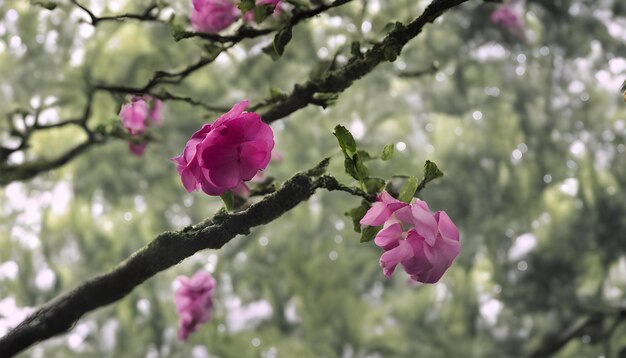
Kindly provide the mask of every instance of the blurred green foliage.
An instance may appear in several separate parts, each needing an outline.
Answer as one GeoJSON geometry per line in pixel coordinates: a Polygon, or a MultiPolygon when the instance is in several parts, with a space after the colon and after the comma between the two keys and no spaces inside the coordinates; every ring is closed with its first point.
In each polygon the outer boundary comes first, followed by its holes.
{"type": "MultiPolygon", "coordinates": [[[[527,0],[524,5],[528,41],[519,41],[488,21],[497,3],[473,1],[457,8],[429,27],[391,64],[385,64],[346,90],[330,108],[309,107],[273,124],[280,161],[272,162],[266,172],[281,181],[333,154],[329,171],[347,184],[355,181],[345,173],[333,129],[339,123],[353,131],[359,146],[375,154],[387,143],[397,143],[392,160],[367,162],[372,175],[386,178],[397,173],[422,178],[425,159],[434,160],[446,175],[419,193],[433,210],[446,210],[461,230],[462,254],[438,285],[409,286],[401,273],[387,281],[378,266],[379,249],[372,243],[361,244],[345,212],[359,205],[359,199],[342,193],[321,192],[286,215],[246,237],[237,238],[219,252],[203,252],[154,277],[119,302],[87,316],[68,334],[42,343],[20,355],[39,357],[320,357],[519,357],[555,340],[582,317],[603,312],[603,318],[569,339],[555,357],[616,357],[626,344],[626,327],[611,310],[626,303],[626,108],[617,90],[626,71],[626,10],[621,0],[527,0]],[[177,275],[190,275],[203,266],[213,269],[219,285],[213,319],[184,344],[175,340],[176,324],[172,285],[177,275]],[[249,314],[261,299],[271,306],[272,315],[249,314]],[[430,68],[436,60],[439,71],[413,78],[399,74],[430,68]]],[[[166,102],[164,123],[153,130],[157,139],[140,159],[130,154],[125,142],[114,141],[93,149],[66,166],[25,183],[14,183],[0,189],[0,303],[14,299],[18,307],[34,307],[115,265],[164,230],[178,229],[214,214],[221,200],[184,191],[170,157],[178,155],[188,137],[201,125],[219,115],[185,103],[166,102]]],[[[103,22],[96,29],[79,21],[85,14],[63,1],[52,12],[25,1],[0,1],[0,108],[4,111],[54,103],[49,120],[78,116],[84,102],[84,80],[142,87],[155,70],[179,70],[203,55],[203,42],[196,38],[175,42],[166,25],[137,22],[103,22]]],[[[406,21],[418,15],[427,2],[406,0],[382,1],[356,1],[293,28],[293,37],[277,62],[261,51],[272,39],[244,41],[171,91],[227,108],[245,97],[255,104],[279,90],[287,91],[332,61],[345,62],[354,40],[364,45],[381,38],[389,21],[406,21]]],[[[82,139],[63,127],[37,136],[27,154],[36,158],[56,154],[82,139]]],[[[123,97],[98,93],[91,125],[115,122],[123,97]]],[[[101,13],[141,12],[148,1],[82,1],[101,13]]],[[[190,3],[172,0],[171,5],[178,17],[189,13],[190,3]]]]}

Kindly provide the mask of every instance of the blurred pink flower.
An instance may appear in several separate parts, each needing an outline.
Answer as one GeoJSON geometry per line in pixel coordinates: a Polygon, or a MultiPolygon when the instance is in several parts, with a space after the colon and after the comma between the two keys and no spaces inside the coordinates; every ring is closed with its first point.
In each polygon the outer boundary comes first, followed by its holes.
{"type": "Polygon", "coordinates": [[[503,4],[491,14],[490,18],[493,23],[497,25],[502,27],[511,33],[511,34],[520,38],[525,38],[524,25],[521,12],[514,8],[514,4],[503,4]]]}
{"type": "Polygon", "coordinates": [[[228,0],[192,0],[193,6],[191,17],[192,28],[197,32],[216,33],[226,28],[236,21],[240,17],[240,12],[236,5],[228,0]]]}
{"type": "Polygon", "coordinates": [[[180,286],[175,293],[175,299],[176,311],[180,317],[178,333],[178,339],[186,341],[190,334],[195,332],[200,324],[208,322],[211,317],[211,312],[213,304],[212,298],[214,293],[216,282],[209,272],[200,270],[190,278],[183,276],[178,277],[178,281],[180,286]]]}
{"type": "MultiPolygon", "coordinates": [[[[255,5],[256,6],[267,6],[265,5],[273,6],[274,10],[272,15],[276,17],[279,16],[282,12],[282,5],[281,0],[256,0],[255,5]]],[[[249,10],[244,14],[243,19],[246,22],[254,22],[254,14],[252,10],[249,10]]]]}
{"type": "Polygon", "coordinates": [[[138,156],[142,156],[144,154],[146,146],[147,146],[147,142],[142,142],[144,143],[137,144],[130,142],[128,143],[129,147],[129,150],[134,154],[138,156]]]}
{"type": "Polygon", "coordinates": [[[152,104],[150,112],[148,119],[154,123],[157,124],[161,122],[162,120],[162,114],[163,104],[161,100],[152,98],[152,104]]]}
{"type": "Polygon", "coordinates": [[[122,106],[119,114],[122,122],[123,127],[128,130],[131,135],[143,134],[146,128],[145,121],[148,116],[148,104],[142,99],[138,99],[140,100],[135,100],[122,106]]]}
{"type": "Polygon", "coordinates": [[[383,229],[376,236],[374,243],[385,250],[380,259],[380,264],[386,277],[390,277],[398,264],[402,265],[406,273],[415,281],[426,283],[434,283],[438,281],[449,267],[460,252],[459,231],[446,213],[442,211],[432,213],[425,202],[418,199],[410,205],[395,200],[388,193],[382,192],[380,201],[374,204],[360,223],[367,225],[376,226],[384,221],[383,229]],[[405,205],[399,207],[400,203],[405,205]],[[382,199],[383,194],[386,198],[382,199]]]}
{"type": "Polygon", "coordinates": [[[240,186],[243,182],[251,180],[259,170],[265,169],[269,162],[274,144],[273,133],[271,127],[262,121],[259,115],[253,112],[243,112],[248,105],[248,101],[244,100],[233,107],[230,111],[219,118],[212,124],[204,124],[199,131],[194,133],[185,146],[182,154],[170,159],[175,163],[183,185],[188,192],[201,189],[208,195],[221,195],[228,190],[232,190],[240,186]]]}
{"type": "MultiPolygon", "coordinates": [[[[121,107],[119,115],[123,126],[132,136],[139,136],[144,134],[150,123],[159,123],[163,120],[161,114],[163,106],[162,101],[146,94],[142,96],[132,96],[130,103],[125,104],[121,107]]],[[[147,142],[137,144],[129,142],[129,148],[132,153],[138,156],[143,155],[147,142]]]]}

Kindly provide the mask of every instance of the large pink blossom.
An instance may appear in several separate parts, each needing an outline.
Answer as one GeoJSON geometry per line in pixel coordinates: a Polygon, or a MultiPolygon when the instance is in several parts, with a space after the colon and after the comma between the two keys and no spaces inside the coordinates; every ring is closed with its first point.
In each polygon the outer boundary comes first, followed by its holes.
{"type": "Polygon", "coordinates": [[[271,127],[262,121],[259,115],[253,112],[243,112],[248,105],[248,101],[244,100],[233,107],[230,111],[219,118],[212,124],[205,124],[189,139],[181,155],[171,159],[177,166],[183,185],[188,192],[201,189],[209,195],[221,195],[228,190],[235,189],[245,182],[250,180],[261,170],[265,169],[271,159],[271,153],[274,143],[273,133],[271,127]]]}
{"type": "Polygon", "coordinates": [[[176,310],[180,317],[178,333],[178,339],[186,341],[191,333],[195,332],[200,324],[210,321],[213,303],[212,299],[216,283],[214,278],[206,271],[200,270],[190,278],[183,276],[178,277],[178,281],[180,286],[175,293],[175,299],[176,310]]]}
{"type": "Polygon", "coordinates": [[[194,30],[199,32],[212,33],[216,33],[226,28],[236,21],[240,17],[240,12],[234,3],[228,0],[192,0],[193,6],[191,17],[191,23],[194,30]]]}
{"type": "Polygon", "coordinates": [[[458,230],[447,214],[442,211],[432,213],[425,202],[418,199],[413,204],[398,207],[400,202],[394,199],[387,193],[383,192],[361,222],[362,224],[377,226],[384,221],[384,226],[375,239],[375,243],[385,251],[380,258],[380,264],[386,277],[390,277],[398,264],[402,265],[405,271],[413,280],[425,283],[434,283],[438,281],[449,267],[460,252],[459,234],[458,230]]]}

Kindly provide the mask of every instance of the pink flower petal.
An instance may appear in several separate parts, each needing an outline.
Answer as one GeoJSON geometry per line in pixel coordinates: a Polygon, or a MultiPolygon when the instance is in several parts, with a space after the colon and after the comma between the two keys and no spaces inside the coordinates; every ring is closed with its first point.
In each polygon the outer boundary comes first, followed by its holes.
{"type": "Polygon", "coordinates": [[[459,232],[455,224],[451,220],[445,211],[438,211],[433,215],[438,223],[438,228],[443,238],[455,241],[459,241],[459,232]]]}
{"type": "Polygon", "coordinates": [[[430,245],[434,245],[438,228],[438,226],[433,214],[429,211],[424,209],[422,205],[416,204],[411,204],[411,212],[413,220],[413,223],[418,234],[425,238],[426,242],[430,245]]]}
{"type": "Polygon", "coordinates": [[[394,248],[383,253],[380,258],[380,266],[382,267],[384,275],[389,278],[392,274],[399,263],[410,258],[413,253],[410,244],[405,241],[407,240],[399,240],[398,246],[394,248]]]}
{"type": "Polygon", "coordinates": [[[398,223],[393,223],[389,225],[386,224],[384,228],[379,232],[375,238],[375,244],[385,250],[389,250],[397,246],[398,246],[398,241],[401,240],[403,231],[401,225],[398,223]]]}
{"type": "Polygon", "coordinates": [[[268,148],[265,143],[258,141],[242,143],[239,150],[240,155],[239,164],[240,175],[242,180],[247,181],[253,178],[260,169],[265,169],[271,158],[271,148],[268,148]]]}

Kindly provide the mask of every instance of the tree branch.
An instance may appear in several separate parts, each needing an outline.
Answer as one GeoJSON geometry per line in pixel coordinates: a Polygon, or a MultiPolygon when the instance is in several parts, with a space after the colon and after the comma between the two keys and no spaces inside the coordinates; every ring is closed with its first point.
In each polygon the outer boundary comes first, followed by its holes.
{"type": "Polygon", "coordinates": [[[105,139],[95,139],[91,140],[87,140],[76,146],[70,149],[58,157],[50,160],[42,160],[16,165],[12,165],[0,166],[0,185],[7,185],[12,182],[31,179],[41,173],[55,169],[64,165],[87,150],[89,148],[97,144],[104,143],[105,139]]]}
{"type": "Polygon", "coordinates": [[[321,172],[310,171],[305,173],[298,173],[284,183],[280,189],[241,212],[227,213],[222,210],[211,219],[178,231],[170,231],[160,234],[150,243],[136,252],[110,272],[96,277],[61,295],[41,307],[6,335],[0,339],[0,357],[9,357],[38,342],[67,331],[86,313],[114,302],[129,294],[135,287],[160,272],[204,249],[219,249],[238,235],[248,235],[251,228],[269,223],[307,199],[319,188],[330,190],[343,190],[337,181],[328,176],[317,177],[321,172]]]}
{"type": "Polygon", "coordinates": [[[142,21],[156,21],[161,22],[158,18],[158,14],[155,15],[151,14],[153,10],[158,9],[158,5],[154,3],[147,7],[143,13],[139,14],[125,14],[113,16],[107,16],[97,17],[94,13],[84,6],[75,0],[71,0],[71,2],[85,12],[89,17],[91,21],[91,25],[95,27],[98,23],[106,21],[122,21],[128,19],[132,19],[142,21]]]}
{"type": "Polygon", "coordinates": [[[264,121],[270,123],[286,116],[312,103],[316,103],[315,95],[323,93],[339,93],[351,86],[354,81],[359,79],[371,71],[382,62],[395,60],[405,45],[420,33],[425,25],[434,21],[447,10],[469,0],[434,0],[419,17],[405,26],[397,23],[395,28],[380,42],[375,45],[360,57],[353,57],[344,67],[328,72],[322,79],[312,79],[303,84],[296,84],[290,94],[276,102],[273,106],[260,115],[264,121]]]}
{"type": "Polygon", "coordinates": [[[25,121],[24,123],[25,129],[21,132],[13,131],[13,134],[18,136],[21,140],[19,146],[15,148],[0,147],[0,186],[7,185],[13,181],[22,180],[27,180],[32,178],[40,173],[60,167],[76,157],[95,144],[100,144],[106,142],[106,137],[95,133],[86,125],[91,115],[94,97],[94,90],[87,90],[87,101],[83,109],[82,115],[78,118],[65,120],[55,124],[45,125],[40,125],[38,117],[41,109],[36,109],[35,120],[32,126],[27,126],[25,121]],[[68,150],[57,158],[51,159],[43,159],[27,163],[12,165],[6,162],[10,154],[16,151],[21,150],[27,147],[31,136],[34,131],[64,127],[69,125],[76,126],[82,129],[88,138],[85,141],[68,150]]]}

